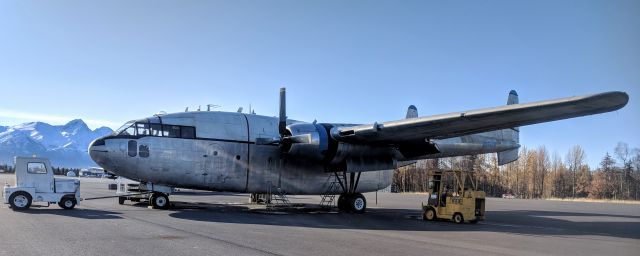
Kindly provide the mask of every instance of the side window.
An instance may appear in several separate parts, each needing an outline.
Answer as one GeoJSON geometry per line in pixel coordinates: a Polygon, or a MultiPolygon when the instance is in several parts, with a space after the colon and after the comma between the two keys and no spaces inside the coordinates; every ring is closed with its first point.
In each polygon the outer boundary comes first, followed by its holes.
{"type": "Polygon", "coordinates": [[[172,125],[163,125],[163,129],[166,134],[165,135],[166,137],[179,138],[180,138],[180,126],[172,125]]]}
{"type": "Polygon", "coordinates": [[[143,158],[149,157],[149,147],[146,145],[140,145],[139,148],[139,156],[141,157],[145,157],[143,158]]]}
{"type": "Polygon", "coordinates": [[[137,135],[140,136],[146,136],[150,135],[149,123],[136,123],[137,131],[137,135]]]}
{"type": "Polygon", "coordinates": [[[27,166],[27,171],[28,173],[37,174],[46,174],[47,172],[46,168],[44,164],[44,163],[35,162],[33,163],[28,163],[27,166]]]}
{"type": "Polygon", "coordinates": [[[194,127],[190,127],[184,126],[182,127],[181,128],[181,138],[193,139],[196,137],[195,133],[195,129],[194,127]]]}
{"type": "Polygon", "coordinates": [[[128,143],[128,155],[131,157],[135,157],[137,154],[137,141],[133,140],[129,140],[128,143]]]}

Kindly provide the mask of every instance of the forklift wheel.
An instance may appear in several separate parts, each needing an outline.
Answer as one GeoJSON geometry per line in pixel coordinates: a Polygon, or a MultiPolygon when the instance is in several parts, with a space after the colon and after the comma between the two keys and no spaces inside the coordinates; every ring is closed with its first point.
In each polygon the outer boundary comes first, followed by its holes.
{"type": "Polygon", "coordinates": [[[23,191],[19,191],[14,193],[10,196],[9,201],[10,205],[13,210],[24,210],[28,209],[31,205],[32,201],[32,197],[27,193],[23,191]]]}
{"type": "Polygon", "coordinates": [[[423,214],[423,219],[425,220],[432,221],[436,219],[436,214],[433,208],[428,208],[423,214]]]}
{"type": "Polygon", "coordinates": [[[453,217],[453,221],[458,224],[460,224],[464,222],[463,216],[459,213],[455,213],[453,217]]]}
{"type": "Polygon", "coordinates": [[[122,197],[118,197],[118,203],[121,205],[123,205],[126,199],[127,198],[120,196],[122,197]]]}
{"type": "Polygon", "coordinates": [[[74,208],[76,205],[76,199],[72,197],[70,197],[66,196],[68,197],[63,197],[58,204],[60,207],[66,210],[70,210],[74,208]]]}

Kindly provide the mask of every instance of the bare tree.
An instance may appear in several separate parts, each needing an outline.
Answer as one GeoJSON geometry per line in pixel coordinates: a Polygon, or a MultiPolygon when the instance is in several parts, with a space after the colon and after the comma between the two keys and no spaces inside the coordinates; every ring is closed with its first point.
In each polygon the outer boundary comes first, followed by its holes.
{"type": "Polygon", "coordinates": [[[577,174],[584,162],[586,155],[584,151],[581,146],[575,145],[568,153],[566,159],[569,170],[572,176],[572,197],[576,197],[577,174]]]}

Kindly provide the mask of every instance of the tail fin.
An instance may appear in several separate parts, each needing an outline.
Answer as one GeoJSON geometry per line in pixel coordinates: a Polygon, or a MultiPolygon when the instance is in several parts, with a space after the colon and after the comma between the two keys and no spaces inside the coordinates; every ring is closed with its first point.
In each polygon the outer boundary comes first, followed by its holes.
{"type": "MultiPolygon", "coordinates": [[[[511,149],[497,153],[498,159],[498,164],[502,165],[518,160],[518,148],[511,149]]],[[[519,145],[519,127],[512,127],[514,128],[505,129],[501,130],[502,136],[503,141],[513,143],[519,145]]],[[[518,104],[519,102],[518,94],[515,90],[511,90],[508,97],[507,105],[518,104]]]]}
{"type": "Polygon", "coordinates": [[[418,113],[417,109],[414,105],[410,105],[407,110],[406,117],[407,118],[414,118],[418,117],[418,113]]]}

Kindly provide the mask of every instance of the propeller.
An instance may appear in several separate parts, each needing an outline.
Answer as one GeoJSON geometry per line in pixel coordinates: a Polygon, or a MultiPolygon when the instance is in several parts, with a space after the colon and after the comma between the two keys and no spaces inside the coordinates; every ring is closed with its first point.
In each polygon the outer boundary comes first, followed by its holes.
{"type": "Polygon", "coordinates": [[[286,88],[282,87],[280,90],[279,115],[278,132],[279,130],[279,138],[256,138],[256,144],[261,145],[279,145],[283,151],[288,151],[288,150],[292,144],[301,143],[311,143],[312,139],[310,134],[305,134],[293,135],[287,130],[286,101],[286,88]]]}
{"type": "Polygon", "coordinates": [[[286,115],[286,89],[287,88],[284,87],[280,88],[280,95],[279,116],[279,132],[281,139],[287,136],[286,123],[287,116],[286,115]]]}

